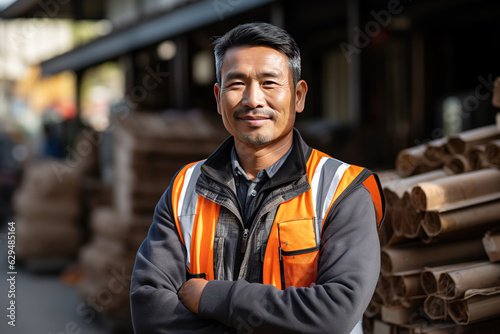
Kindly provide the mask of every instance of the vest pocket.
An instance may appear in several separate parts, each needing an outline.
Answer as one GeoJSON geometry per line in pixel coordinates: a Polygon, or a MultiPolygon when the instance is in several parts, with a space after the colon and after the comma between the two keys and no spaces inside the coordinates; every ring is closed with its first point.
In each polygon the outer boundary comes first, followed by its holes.
{"type": "Polygon", "coordinates": [[[282,222],[277,225],[278,229],[279,247],[280,265],[282,289],[292,286],[297,287],[308,287],[311,283],[316,281],[319,251],[319,247],[316,242],[314,223],[314,218],[306,218],[302,219],[282,222]]]}
{"type": "Polygon", "coordinates": [[[290,286],[299,287],[309,287],[311,283],[316,281],[319,250],[319,247],[315,247],[295,252],[281,252],[282,272],[282,280],[284,279],[284,284],[282,283],[282,287],[286,288],[290,286]]]}

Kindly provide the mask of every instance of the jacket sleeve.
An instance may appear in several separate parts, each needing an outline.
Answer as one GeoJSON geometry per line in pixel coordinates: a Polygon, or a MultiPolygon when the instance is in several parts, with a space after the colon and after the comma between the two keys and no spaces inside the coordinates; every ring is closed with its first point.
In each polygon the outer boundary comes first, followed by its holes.
{"type": "Polygon", "coordinates": [[[333,333],[346,334],[350,332],[361,318],[372,296],[378,279],[380,267],[380,246],[375,221],[375,210],[369,192],[364,186],[360,185],[344,198],[328,213],[322,233],[317,281],[315,287],[301,288],[290,287],[284,290],[277,289],[273,286],[247,282],[242,280],[234,281],[210,281],[205,288],[200,301],[199,316],[206,319],[216,319],[243,332],[264,333],[333,333]]]}
{"type": "Polygon", "coordinates": [[[131,305],[133,326],[136,334],[147,333],[231,333],[230,329],[213,319],[207,319],[203,320],[186,308],[179,300],[177,292],[186,280],[185,256],[186,252],[177,231],[171,208],[171,192],[169,188],[161,198],[155,210],[154,219],[147,237],[138,251],[132,276],[131,285],[131,305]]]}

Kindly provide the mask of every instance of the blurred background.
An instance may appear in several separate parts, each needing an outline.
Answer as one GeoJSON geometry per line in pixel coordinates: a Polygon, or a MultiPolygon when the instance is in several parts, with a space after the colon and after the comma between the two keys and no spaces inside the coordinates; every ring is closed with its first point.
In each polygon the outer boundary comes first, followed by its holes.
{"type": "MultiPolygon", "coordinates": [[[[176,170],[186,163],[208,156],[227,135],[218,117],[213,92],[215,77],[212,37],[222,35],[237,24],[260,20],[284,27],[293,35],[302,51],[303,78],[310,84],[306,107],[296,123],[308,143],[337,158],[378,171],[394,170],[396,155],[404,149],[494,123],[497,109],[492,104],[494,81],[500,74],[500,2],[492,0],[356,0],[352,1],[244,0],[0,0],[0,261],[7,274],[8,222],[16,222],[16,327],[9,326],[4,318],[0,324],[1,333],[130,333],[129,282],[136,250],[147,233],[155,206],[176,170]]],[[[1,307],[8,307],[8,283],[4,280],[0,283],[1,307]]]]}

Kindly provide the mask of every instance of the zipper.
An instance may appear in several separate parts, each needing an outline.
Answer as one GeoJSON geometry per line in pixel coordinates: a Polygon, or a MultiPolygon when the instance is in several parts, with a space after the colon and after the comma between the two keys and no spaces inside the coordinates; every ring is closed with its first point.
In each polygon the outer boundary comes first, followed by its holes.
{"type": "Polygon", "coordinates": [[[281,240],[280,235],[280,231],[279,224],[277,225],[278,233],[278,241],[279,245],[278,249],[279,253],[280,271],[281,281],[281,289],[284,290],[285,290],[285,281],[284,268],[284,264],[282,255],[281,240]]]}
{"type": "Polygon", "coordinates": [[[246,251],[248,241],[249,233],[249,229],[247,228],[245,228],[243,232],[243,234],[241,246],[241,253],[245,253],[246,251]]]}
{"type": "MultiPolygon", "coordinates": [[[[231,202],[235,204],[234,206],[230,206],[226,205],[220,201],[215,201],[202,195],[204,197],[222,206],[223,206],[235,215],[238,219],[242,227],[244,226],[243,220],[239,211],[238,208],[240,205],[239,201],[235,193],[224,183],[220,181],[209,173],[209,172],[203,170],[203,165],[202,168],[202,172],[214,182],[221,186],[221,187],[229,190],[229,193],[231,198],[231,202]]],[[[204,186],[205,190],[208,187],[204,186]]]]}
{"type": "Polygon", "coordinates": [[[281,289],[284,290],[285,290],[285,283],[284,266],[282,254],[282,249],[280,245],[279,247],[279,258],[280,266],[281,284],[281,289]]]}
{"type": "MultiPolygon", "coordinates": [[[[278,206],[284,202],[289,199],[284,199],[282,200],[277,197],[273,197],[272,199],[265,201],[260,205],[261,209],[255,213],[252,226],[257,222],[266,214],[273,210],[273,208],[278,206]]],[[[277,187],[287,183],[291,181],[289,181],[289,180],[276,183],[273,187],[267,187],[265,186],[259,191],[262,192],[269,189],[277,187]]],[[[303,192],[299,193],[295,195],[298,196],[303,193],[303,192]]],[[[304,190],[304,192],[307,191],[308,190],[304,190]]]]}

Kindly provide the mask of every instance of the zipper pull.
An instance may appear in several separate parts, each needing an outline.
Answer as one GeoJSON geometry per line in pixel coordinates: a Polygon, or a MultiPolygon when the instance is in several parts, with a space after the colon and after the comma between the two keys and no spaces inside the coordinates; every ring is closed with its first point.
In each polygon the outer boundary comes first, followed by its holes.
{"type": "Polygon", "coordinates": [[[249,233],[249,229],[245,228],[243,232],[242,242],[241,247],[241,253],[245,253],[246,251],[248,239],[249,233]]]}

